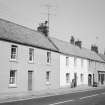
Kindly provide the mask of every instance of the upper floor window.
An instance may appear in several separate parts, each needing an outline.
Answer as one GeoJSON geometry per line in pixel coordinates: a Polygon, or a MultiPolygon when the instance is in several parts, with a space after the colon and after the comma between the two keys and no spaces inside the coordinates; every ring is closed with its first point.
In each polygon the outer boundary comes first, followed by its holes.
{"type": "Polygon", "coordinates": [[[11,48],[11,59],[14,59],[14,61],[17,57],[17,46],[16,45],[12,45],[11,48]]]}
{"type": "Polygon", "coordinates": [[[74,57],[74,66],[78,65],[77,64],[77,59],[78,58],[74,57]]]}
{"type": "Polygon", "coordinates": [[[51,52],[47,52],[47,63],[51,63],[51,52]]]}
{"type": "Polygon", "coordinates": [[[66,66],[70,65],[69,64],[69,57],[66,57],[66,66]]]}
{"type": "Polygon", "coordinates": [[[33,48],[29,48],[29,61],[33,62],[34,60],[34,49],[33,48]]]}
{"type": "Polygon", "coordinates": [[[84,60],[82,59],[81,59],[81,66],[82,68],[84,64],[84,60]]]}
{"type": "Polygon", "coordinates": [[[80,75],[81,81],[82,83],[84,79],[84,75],[81,73],[80,75]]]}
{"type": "Polygon", "coordinates": [[[10,70],[10,71],[9,84],[12,85],[16,85],[16,70],[10,70]]]}
{"type": "Polygon", "coordinates": [[[49,82],[50,80],[50,76],[51,72],[49,71],[47,71],[46,74],[46,81],[49,82]]]}

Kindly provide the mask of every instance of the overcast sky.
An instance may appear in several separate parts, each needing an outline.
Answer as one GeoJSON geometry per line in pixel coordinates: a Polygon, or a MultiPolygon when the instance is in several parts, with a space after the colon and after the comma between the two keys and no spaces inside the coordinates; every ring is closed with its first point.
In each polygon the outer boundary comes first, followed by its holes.
{"type": "Polygon", "coordinates": [[[46,16],[47,10],[47,8],[43,5],[50,4],[54,6],[50,9],[50,11],[53,15],[50,16],[50,36],[58,38],[62,40],[69,41],[71,35],[73,35],[77,41],[77,39],[79,39],[83,41],[83,46],[87,48],[90,48],[90,45],[95,43],[95,44],[99,46],[99,50],[100,50],[102,54],[105,48],[105,0],[0,0],[0,17],[16,23],[22,25],[26,26],[35,30],[39,23],[47,19],[47,14],[46,16]]]}

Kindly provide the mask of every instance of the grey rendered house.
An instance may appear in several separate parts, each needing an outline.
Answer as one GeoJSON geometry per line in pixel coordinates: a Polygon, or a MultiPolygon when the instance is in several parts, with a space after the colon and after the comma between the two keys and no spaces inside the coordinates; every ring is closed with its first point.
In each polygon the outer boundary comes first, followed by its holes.
{"type": "Polygon", "coordinates": [[[47,37],[36,31],[20,25],[16,24],[12,22],[7,21],[3,19],[0,19],[0,85],[0,93],[20,92],[35,91],[39,91],[43,90],[59,88],[59,55],[57,50],[50,42],[47,37]]]}

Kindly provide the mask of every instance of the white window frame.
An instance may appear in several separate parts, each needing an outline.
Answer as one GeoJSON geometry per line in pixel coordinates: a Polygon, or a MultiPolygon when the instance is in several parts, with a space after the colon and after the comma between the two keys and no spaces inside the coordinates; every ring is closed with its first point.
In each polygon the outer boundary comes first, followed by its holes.
{"type": "Polygon", "coordinates": [[[10,70],[9,77],[9,87],[16,87],[16,82],[17,74],[17,70],[10,70]],[[14,76],[10,76],[14,74],[11,74],[12,71],[16,73],[15,74],[14,76]],[[12,84],[12,82],[13,82],[13,83],[12,84]]]}
{"type": "Polygon", "coordinates": [[[81,82],[85,81],[84,80],[84,74],[82,72],[80,75],[81,82]]]}
{"type": "Polygon", "coordinates": [[[84,59],[81,59],[81,66],[83,69],[84,63],[84,59]]]}
{"type": "Polygon", "coordinates": [[[32,63],[34,62],[34,48],[29,48],[29,62],[32,63]],[[30,58],[31,58],[31,59],[30,60],[30,58]]]}
{"type": "Polygon", "coordinates": [[[11,60],[12,60],[16,61],[17,59],[18,46],[16,45],[11,45],[11,60]],[[15,52],[12,50],[15,49],[15,52]]]}
{"type": "Polygon", "coordinates": [[[51,76],[51,71],[46,71],[46,84],[50,84],[51,76]]]}
{"type": "Polygon", "coordinates": [[[74,57],[74,66],[77,66],[77,57],[74,57]]]}
{"type": "Polygon", "coordinates": [[[69,83],[70,81],[70,73],[66,73],[66,83],[69,83]]]}
{"type": "Polygon", "coordinates": [[[47,51],[47,63],[50,64],[51,62],[51,52],[47,51]]]}
{"type": "Polygon", "coordinates": [[[69,66],[69,58],[70,57],[66,56],[66,66],[69,66]]]}

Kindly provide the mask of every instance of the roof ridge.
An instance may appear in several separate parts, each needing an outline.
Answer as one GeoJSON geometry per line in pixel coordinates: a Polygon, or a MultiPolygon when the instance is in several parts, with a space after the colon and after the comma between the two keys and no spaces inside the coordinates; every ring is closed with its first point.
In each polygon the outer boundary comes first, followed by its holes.
{"type": "Polygon", "coordinates": [[[0,35],[0,39],[3,40],[7,41],[16,42],[23,44],[30,45],[38,47],[49,50],[56,51],[57,51],[57,50],[53,44],[47,39],[49,38],[46,38],[46,36],[42,34],[42,33],[32,29],[18,24],[4,19],[0,18],[0,33],[3,33],[1,34],[0,35]]]}
{"type": "Polygon", "coordinates": [[[20,27],[30,30],[35,32],[39,33],[43,34],[42,33],[29,27],[16,23],[12,21],[7,20],[2,18],[0,18],[0,20],[1,20],[8,23],[13,24],[20,27]]]}

